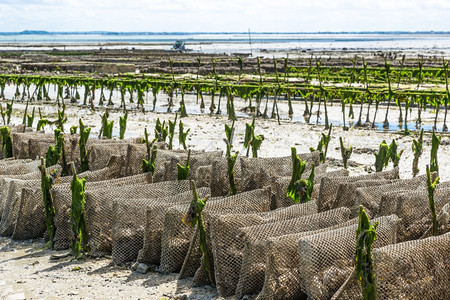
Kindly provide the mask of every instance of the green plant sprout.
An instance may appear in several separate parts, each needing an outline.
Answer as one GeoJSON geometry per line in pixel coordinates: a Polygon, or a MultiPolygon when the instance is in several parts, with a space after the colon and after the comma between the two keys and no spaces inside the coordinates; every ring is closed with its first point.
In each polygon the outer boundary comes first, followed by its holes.
{"type": "Polygon", "coordinates": [[[49,167],[55,165],[59,162],[60,159],[62,154],[62,150],[64,149],[64,137],[60,137],[61,130],[59,128],[55,129],[56,144],[55,146],[51,145],[49,146],[45,156],[46,167],[49,167]]]}
{"type": "Polygon", "coordinates": [[[433,182],[431,179],[430,169],[428,165],[426,166],[427,180],[427,191],[428,193],[429,205],[432,217],[432,232],[433,236],[437,236],[438,234],[438,223],[436,213],[435,200],[434,193],[437,186],[439,183],[440,179],[438,176],[433,182]]]}
{"type": "Polygon", "coordinates": [[[420,170],[418,169],[419,159],[423,152],[423,135],[424,131],[423,127],[420,133],[419,138],[418,140],[414,139],[413,140],[412,149],[414,154],[413,163],[412,167],[413,177],[416,177],[420,170]]]}
{"type": "Polygon", "coordinates": [[[295,203],[299,203],[300,201],[300,195],[297,193],[296,188],[296,183],[300,180],[303,173],[306,167],[306,161],[302,161],[298,155],[297,156],[297,151],[295,147],[291,147],[292,169],[292,175],[291,180],[287,189],[287,197],[292,199],[295,203]]]}
{"type": "Polygon", "coordinates": [[[376,229],[379,223],[375,222],[372,226],[370,223],[369,218],[364,210],[363,206],[360,206],[359,211],[359,220],[356,232],[356,247],[355,266],[356,276],[361,287],[363,299],[366,300],[376,300],[377,296],[376,281],[373,269],[373,260],[371,250],[373,244],[376,240],[376,229]]]}
{"type": "Polygon", "coordinates": [[[310,147],[310,151],[312,152],[316,151],[320,151],[320,162],[325,163],[327,154],[328,147],[331,137],[332,125],[331,123],[327,134],[322,133],[321,139],[319,141],[317,148],[315,149],[312,147],[310,147]]]}
{"type": "Polygon", "coordinates": [[[211,268],[210,264],[210,260],[207,247],[206,230],[203,221],[202,212],[206,204],[208,197],[201,199],[199,198],[194,181],[191,181],[191,188],[193,192],[193,199],[187,213],[182,220],[183,223],[193,228],[197,225],[198,226],[199,234],[200,250],[202,254],[202,267],[206,272],[211,283],[214,284],[214,275],[211,268]]]}
{"type": "Polygon", "coordinates": [[[189,149],[187,158],[186,163],[184,166],[178,163],[177,164],[177,180],[187,180],[189,176],[190,164],[189,166],[190,161],[191,149],[190,151],[189,149]]]}
{"type": "Polygon", "coordinates": [[[26,121],[27,127],[32,127],[33,122],[34,124],[35,112],[35,107],[33,107],[32,113],[31,115],[29,114],[26,115],[26,121]]]}
{"type": "Polygon", "coordinates": [[[344,146],[342,137],[339,138],[340,142],[340,146],[341,154],[343,161],[344,168],[347,169],[347,167],[348,161],[351,156],[353,148],[352,146],[346,147],[344,146]]]}
{"type": "Polygon", "coordinates": [[[394,167],[398,167],[401,156],[403,152],[403,150],[402,150],[398,153],[397,154],[397,149],[398,147],[394,139],[392,141],[389,147],[389,154],[390,158],[393,163],[394,167]]]}
{"type": "Polygon", "coordinates": [[[74,125],[75,126],[71,126],[70,129],[70,133],[71,135],[75,135],[77,132],[78,126],[74,125]]]}
{"type": "Polygon", "coordinates": [[[389,147],[384,139],[379,147],[379,151],[374,153],[376,159],[375,162],[375,166],[376,172],[380,172],[385,168],[386,168],[389,162],[390,157],[389,148],[389,147]]]}
{"type": "Polygon", "coordinates": [[[127,125],[128,113],[128,111],[126,111],[124,115],[119,117],[119,137],[120,139],[124,139],[125,134],[127,125]]]}
{"type": "Polygon", "coordinates": [[[91,130],[91,128],[86,128],[81,119],[79,119],[79,123],[80,137],[78,145],[79,145],[80,156],[81,168],[81,172],[85,172],[89,170],[88,154],[87,145],[87,141],[88,141],[91,130]]]}
{"type": "Polygon", "coordinates": [[[158,142],[165,142],[167,137],[169,133],[169,129],[168,126],[165,125],[165,121],[161,122],[159,118],[157,118],[154,131],[155,131],[155,138],[157,138],[158,142]]]}
{"type": "Polygon", "coordinates": [[[143,173],[151,173],[153,177],[156,166],[155,161],[156,163],[157,151],[157,146],[153,144],[156,141],[154,140],[152,143],[153,145],[151,147],[150,155],[148,155],[148,159],[143,159],[142,163],[142,167],[143,173]]]}
{"type": "Polygon", "coordinates": [[[179,142],[183,147],[186,151],[187,148],[186,143],[186,139],[188,134],[190,130],[189,128],[185,133],[184,130],[184,125],[180,120],[179,127],[179,142]]]}
{"type": "Polygon", "coordinates": [[[246,155],[248,158],[249,154],[250,146],[252,149],[252,157],[256,158],[257,156],[257,152],[261,145],[263,140],[264,140],[264,136],[262,135],[255,136],[254,130],[255,128],[255,117],[256,119],[255,115],[251,124],[246,123],[246,130],[244,140],[244,147],[248,149],[246,155]]]}
{"type": "Polygon", "coordinates": [[[173,139],[175,134],[175,130],[178,114],[175,114],[175,118],[173,122],[169,120],[169,129],[168,133],[169,139],[169,144],[168,149],[171,150],[173,149],[173,139]]]}
{"type": "Polygon", "coordinates": [[[430,171],[433,172],[437,172],[439,175],[439,170],[438,159],[437,154],[438,150],[441,140],[441,136],[437,137],[435,133],[433,130],[432,141],[432,146],[430,154],[430,171]]]}
{"type": "Polygon", "coordinates": [[[102,120],[101,133],[102,136],[108,138],[106,139],[111,139],[112,137],[112,133],[114,121],[108,121],[109,114],[107,110],[102,116],[102,120]]]}
{"type": "Polygon", "coordinates": [[[13,151],[11,134],[11,130],[9,127],[5,126],[4,126],[0,128],[0,133],[2,140],[2,147],[3,157],[5,158],[9,158],[13,157],[13,151]]]}
{"type": "Polygon", "coordinates": [[[65,107],[64,105],[62,111],[58,110],[57,115],[57,119],[58,119],[56,123],[57,123],[58,128],[60,128],[63,133],[64,131],[64,125],[68,120],[67,116],[65,114],[65,107]]]}
{"type": "Polygon", "coordinates": [[[234,133],[234,127],[235,121],[233,120],[231,127],[229,125],[225,124],[225,129],[226,139],[229,144],[232,144],[234,133]]]}
{"type": "Polygon", "coordinates": [[[54,221],[55,213],[51,191],[53,183],[56,179],[58,170],[55,170],[48,172],[44,158],[41,157],[41,164],[39,168],[41,175],[41,188],[43,196],[44,208],[46,223],[47,232],[49,236],[49,240],[47,245],[52,251],[54,247],[54,241],[55,233],[56,229],[54,221]]]}
{"type": "Polygon", "coordinates": [[[13,110],[13,106],[14,102],[13,99],[10,103],[6,103],[6,112],[7,120],[6,124],[10,124],[12,112],[13,110]]]}
{"type": "Polygon", "coordinates": [[[89,240],[85,212],[85,205],[86,201],[85,192],[86,177],[82,179],[78,179],[76,171],[73,161],[71,166],[73,175],[73,179],[71,183],[72,199],[71,204],[69,225],[70,229],[70,240],[73,259],[77,259],[79,256],[89,252],[89,248],[88,244],[89,240]]]}
{"type": "Polygon", "coordinates": [[[238,155],[239,151],[237,151],[232,156],[231,151],[232,145],[226,141],[227,147],[226,155],[227,159],[227,171],[229,183],[229,194],[232,195],[236,195],[237,193],[237,189],[235,180],[234,167],[237,160],[238,155]]]}

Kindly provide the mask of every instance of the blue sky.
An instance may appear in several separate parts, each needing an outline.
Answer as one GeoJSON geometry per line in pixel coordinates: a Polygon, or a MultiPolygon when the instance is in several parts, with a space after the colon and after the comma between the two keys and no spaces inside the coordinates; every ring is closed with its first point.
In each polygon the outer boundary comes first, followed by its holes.
{"type": "Polygon", "coordinates": [[[51,31],[143,31],[166,32],[181,31],[186,32],[247,31],[248,27],[254,32],[260,31],[303,32],[332,31],[450,31],[450,0],[336,0],[318,0],[314,1],[296,0],[164,0],[30,0],[0,0],[0,31],[44,30],[51,31]]]}

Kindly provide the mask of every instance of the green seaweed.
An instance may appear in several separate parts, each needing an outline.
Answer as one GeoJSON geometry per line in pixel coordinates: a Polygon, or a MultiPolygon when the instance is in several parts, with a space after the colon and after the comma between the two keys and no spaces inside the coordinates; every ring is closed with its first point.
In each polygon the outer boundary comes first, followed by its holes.
{"type": "Polygon", "coordinates": [[[362,291],[363,300],[376,300],[377,298],[376,281],[373,269],[373,260],[371,252],[371,248],[376,239],[376,229],[379,223],[377,222],[371,225],[368,217],[362,206],[359,207],[359,220],[356,232],[356,246],[355,267],[356,275],[362,291]]]}
{"type": "Polygon", "coordinates": [[[0,134],[2,138],[2,147],[3,157],[5,158],[9,158],[13,157],[13,151],[11,134],[11,130],[8,126],[4,126],[0,128],[0,134]]]}
{"type": "Polygon", "coordinates": [[[80,152],[81,172],[84,172],[89,170],[88,154],[87,145],[87,141],[88,141],[91,130],[91,128],[86,128],[81,119],[79,119],[80,138],[78,143],[80,152]]]}
{"type": "Polygon", "coordinates": [[[316,151],[320,151],[320,162],[325,163],[327,154],[328,147],[331,137],[332,125],[331,123],[328,130],[328,134],[321,133],[321,139],[319,140],[317,148],[315,149],[312,147],[310,147],[310,151],[312,152],[316,151]]]}
{"type": "Polygon", "coordinates": [[[340,146],[341,154],[343,161],[344,168],[347,169],[347,167],[348,161],[352,153],[353,148],[352,146],[346,147],[344,146],[342,137],[339,138],[340,142],[340,146]]]}
{"type": "Polygon", "coordinates": [[[127,127],[128,111],[126,111],[124,115],[119,117],[119,137],[120,139],[124,139],[126,128],[127,127]]]}
{"type": "Polygon", "coordinates": [[[187,225],[193,228],[197,225],[199,230],[199,242],[200,250],[202,254],[202,267],[206,272],[211,283],[214,284],[214,275],[211,268],[210,263],[211,260],[208,253],[206,234],[206,232],[203,220],[202,213],[207,201],[207,197],[203,199],[199,198],[194,181],[191,181],[191,188],[193,192],[193,200],[190,205],[187,214],[183,217],[182,222],[187,225]]]}
{"type": "Polygon", "coordinates": [[[423,135],[424,131],[423,127],[420,133],[419,138],[418,140],[414,139],[413,140],[412,149],[414,154],[413,163],[412,167],[413,177],[417,176],[420,170],[418,169],[419,159],[423,152],[423,135]]]}
{"type": "Polygon", "coordinates": [[[439,175],[439,170],[438,159],[437,154],[438,150],[441,140],[441,136],[437,137],[435,133],[433,130],[432,141],[432,146],[430,154],[430,171],[433,172],[437,172],[439,175]]]}
{"type": "Polygon", "coordinates": [[[187,180],[189,176],[190,164],[189,166],[190,161],[191,149],[190,151],[189,149],[187,158],[186,163],[184,166],[178,163],[177,164],[177,180],[187,180]]]}
{"type": "Polygon", "coordinates": [[[111,139],[112,137],[112,133],[114,121],[108,121],[109,114],[107,110],[102,116],[102,136],[108,138],[106,139],[111,139]]]}
{"type": "Polygon", "coordinates": [[[232,156],[231,151],[232,145],[228,143],[227,144],[227,149],[226,153],[227,161],[227,171],[229,183],[229,191],[230,195],[236,195],[237,193],[237,189],[235,179],[234,168],[238,155],[239,152],[237,151],[232,156]]]}
{"type": "Polygon", "coordinates": [[[384,139],[380,145],[378,152],[374,153],[376,159],[375,162],[375,166],[376,172],[380,172],[385,168],[386,168],[389,162],[390,157],[389,148],[389,147],[384,139]]]}
{"type": "Polygon", "coordinates": [[[435,200],[434,193],[437,186],[439,183],[440,179],[438,176],[433,182],[431,179],[430,169],[428,165],[426,166],[427,180],[427,190],[429,202],[430,211],[432,216],[432,233],[435,237],[436,236],[438,235],[438,223],[436,213],[435,200]]]}
{"type": "Polygon", "coordinates": [[[179,126],[179,143],[180,143],[186,151],[187,148],[186,143],[186,139],[188,134],[190,130],[189,128],[185,133],[184,130],[184,126],[183,122],[180,121],[179,126]]]}
{"type": "Polygon", "coordinates": [[[389,154],[390,158],[393,163],[394,167],[398,167],[401,156],[403,152],[403,150],[402,150],[398,153],[397,154],[397,149],[398,147],[394,139],[392,141],[389,147],[389,154]]]}
{"type": "Polygon", "coordinates": [[[73,179],[71,183],[72,199],[71,204],[69,225],[70,229],[70,241],[73,259],[77,259],[81,254],[89,253],[89,245],[88,247],[89,237],[87,227],[85,211],[85,205],[86,201],[85,192],[86,177],[81,179],[78,178],[74,164],[72,162],[72,167],[73,179]]]}
{"type": "Polygon", "coordinates": [[[169,139],[169,144],[168,149],[171,150],[173,149],[173,139],[175,134],[175,130],[178,114],[175,114],[175,118],[173,122],[169,120],[169,129],[168,133],[169,139]]]}
{"type": "Polygon", "coordinates": [[[52,251],[54,247],[54,240],[56,228],[54,223],[55,213],[51,191],[53,183],[56,179],[58,170],[55,170],[48,172],[46,166],[44,158],[41,158],[40,173],[41,171],[41,188],[43,196],[44,208],[46,223],[47,232],[49,236],[49,240],[47,245],[52,251]]]}

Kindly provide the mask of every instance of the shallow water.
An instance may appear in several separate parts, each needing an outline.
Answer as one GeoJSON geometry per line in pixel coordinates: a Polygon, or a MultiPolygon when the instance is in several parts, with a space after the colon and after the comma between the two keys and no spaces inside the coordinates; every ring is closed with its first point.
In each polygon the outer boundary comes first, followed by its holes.
{"type": "Polygon", "coordinates": [[[294,51],[349,50],[372,51],[383,50],[387,51],[432,52],[444,55],[450,55],[450,33],[407,33],[392,33],[251,33],[251,46],[248,33],[146,33],[96,34],[92,33],[84,34],[14,34],[0,34],[0,50],[48,50],[57,49],[76,50],[97,49],[101,47],[105,49],[155,49],[170,50],[175,40],[182,40],[186,42],[186,48],[195,51],[209,53],[248,53],[252,51],[257,55],[265,55],[265,51],[294,51]]]}

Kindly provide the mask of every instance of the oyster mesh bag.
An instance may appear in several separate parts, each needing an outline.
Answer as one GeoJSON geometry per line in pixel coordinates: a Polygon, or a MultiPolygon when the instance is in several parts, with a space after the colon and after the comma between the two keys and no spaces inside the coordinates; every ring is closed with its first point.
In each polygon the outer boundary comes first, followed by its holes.
{"type": "MultiPolygon", "coordinates": [[[[34,172],[26,173],[27,174],[15,175],[0,175],[0,220],[5,208],[9,190],[9,184],[11,179],[26,180],[40,180],[41,175],[39,170],[34,172]]],[[[56,165],[48,168],[47,169],[48,171],[58,169],[60,172],[61,168],[59,165],[56,165]]]]}
{"type": "MultiPolygon", "coordinates": [[[[69,232],[69,226],[70,210],[72,198],[72,192],[71,194],[70,184],[63,184],[65,185],[54,186],[51,191],[55,209],[55,216],[54,221],[56,229],[55,230],[54,250],[60,250],[67,249],[70,247],[69,232]]],[[[116,179],[109,179],[104,177],[99,181],[93,181],[95,178],[94,174],[102,172],[102,170],[97,171],[82,173],[77,177],[83,178],[87,173],[88,177],[86,184],[86,191],[97,188],[119,188],[125,185],[140,184],[138,183],[145,184],[151,182],[151,176],[149,173],[116,179]]]]}
{"type": "Polygon", "coordinates": [[[277,209],[269,212],[246,214],[214,215],[210,215],[208,219],[210,226],[210,232],[211,246],[214,262],[215,279],[217,288],[220,294],[225,297],[234,294],[239,278],[239,274],[243,255],[244,241],[239,236],[239,229],[245,227],[255,225],[262,224],[304,216],[315,214],[317,213],[317,205],[315,201],[310,201],[303,204],[297,204],[284,208],[277,209]]]}
{"type": "MultiPolygon", "coordinates": [[[[178,201],[178,196],[170,197],[162,199],[159,204],[152,205],[148,205],[146,210],[145,233],[144,232],[143,247],[139,251],[137,259],[137,262],[141,263],[145,263],[149,265],[159,266],[161,258],[161,244],[164,227],[164,222],[166,214],[171,208],[176,207],[181,203],[187,204],[192,201],[192,191],[190,197],[187,201],[178,201]]],[[[198,188],[197,191],[200,198],[206,197],[210,192],[210,188],[198,188]]],[[[221,199],[222,198],[212,198],[207,201],[209,202],[221,199]]]]}
{"type": "Polygon", "coordinates": [[[450,232],[446,234],[419,240],[408,241],[379,248],[373,250],[374,272],[376,279],[377,293],[379,299],[441,299],[448,297],[450,286],[450,232]]]}
{"type": "MultiPolygon", "coordinates": [[[[220,158],[222,159],[217,159],[212,162],[211,169],[211,196],[214,197],[227,196],[229,193],[229,183],[227,162],[227,158],[220,158]]],[[[235,178],[235,182],[238,193],[242,191],[241,184],[241,157],[238,157],[234,166],[233,170],[235,178]]]]}
{"type": "MultiPolygon", "coordinates": [[[[212,152],[207,152],[196,154],[191,153],[189,165],[190,165],[189,174],[188,179],[196,181],[197,169],[202,166],[212,165],[213,161],[217,159],[222,157],[222,151],[210,151],[212,152]]],[[[178,172],[177,164],[185,165],[187,160],[187,154],[180,154],[171,158],[166,169],[165,176],[164,180],[167,181],[176,180],[178,172]]]]}
{"type": "MultiPolygon", "coordinates": [[[[240,159],[242,182],[242,191],[247,191],[260,188],[267,186],[271,186],[273,176],[292,176],[292,160],[291,156],[284,157],[251,158],[250,158],[243,157],[240,159]]],[[[308,164],[304,173],[308,173],[311,169],[312,165],[319,166],[320,154],[319,150],[311,153],[301,153],[297,155],[308,164]]]]}
{"type": "Polygon", "coordinates": [[[319,211],[324,211],[332,208],[332,204],[336,197],[340,184],[343,183],[356,182],[362,180],[385,180],[398,179],[399,169],[397,168],[392,169],[392,170],[356,176],[334,177],[325,177],[321,179],[320,188],[318,199],[318,207],[319,211]]]}
{"type": "Polygon", "coordinates": [[[260,292],[257,298],[258,300],[269,299],[300,299],[305,298],[305,294],[302,292],[300,284],[299,261],[299,254],[297,253],[298,241],[303,237],[332,230],[352,225],[358,223],[358,218],[353,218],[346,222],[333,226],[317,230],[295,233],[268,238],[265,244],[265,265],[264,282],[260,292]]]}
{"type": "MultiPolygon", "coordinates": [[[[4,207],[1,218],[0,223],[0,235],[5,236],[10,236],[14,233],[14,229],[22,206],[24,210],[22,213],[23,217],[28,211],[28,207],[27,198],[22,197],[22,188],[29,188],[34,189],[41,184],[40,180],[27,180],[4,178],[2,182],[2,200],[4,207]],[[24,203],[22,205],[22,199],[24,203]]],[[[44,206],[42,200],[41,203],[42,213],[44,213],[44,206]]],[[[42,191],[38,190],[40,193],[42,199],[42,191]]],[[[61,182],[64,182],[64,179],[61,179],[61,182]]],[[[60,166],[54,166],[57,168],[60,166]]]]}
{"type": "MultiPolygon", "coordinates": [[[[127,151],[127,156],[125,170],[125,175],[129,176],[138,174],[142,172],[142,161],[146,158],[147,154],[146,145],[144,144],[129,144],[127,151]]],[[[165,172],[165,168],[164,163],[170,161],[172,157],[182,154],[187,154],[187,150],[165,150],[165,143],[157,143],[158,150],[155,162],[155,172],[154,181],[159,182],[164,180],[165,172]]],[[[203,153],[203,151],[191,151],[191,155],[203,153]]]]}
{"type": "MultiPolygon", "coordinates": [[[[258,226],[264,227],[265,225],[270,226],[269,224],[282,223],[284,222],[289,223],[289,222],[294,223],[294,219],[298,219],[305,215],[309,208],[316,209],[315,203],[311,203],[311,205],[303,205],[305,206],[297,205],[291,206],[291,209],[286,209],[276,210],[266,213],[264,217],[264,223],[258,225],[254,225],[255,228],[259,228],[258,226]]],[[[191,245],[195,244],[195,250],[192,255],[185,258],[185,266],[187,263],[190,267],[188,270],[196,269],[193,282],[194,286],[200,286],[210,284],[209,278],[208,277],[200,263],[201,255],[199,251],[199,239],[191,240],[191,245]]],[[[245,244],[246,235],[242,233],[240,229],[234,239],[235,243],[245,244]]],[[[280,229],[286,225],[282,224],[278,227],[276,226],[272,227],[272,231],[279,230],[285,231],[290,229],[280,229]]],[[[207,234],[210,250],[212,247],[210,230],[208,230],[207,234]]],[[[241,265],[236,264],[235,266],[238,273],[241,265]]],[[[189,271],[184,274],[180,274],[180,276],[190,276],[189,271]]],[[[206,216],[210,220],[215,214],[210,214],[206,216]]],[[[212,249],[209,256],[212,259],[213,258],[212,249]]],[[[211,266],[214,266],[214,261],[211,261],[211,266]]],[[[260,234],[264,236],[264,229],[260,234]]],[[[243,250],[243,256],[245,259],[245,251],[243,250]]],[[[341,210],[347,212],[347,209],[341,210]]],[[[303,227],[300,224],[298,228],[303,227]]],[[[315,226],[312,223],[311,226],[315,226]]],[[[293,227],[291,230],[295,230],[293,227]]]]}
{"type": "Polygon", "coordinates": [[[117,186],[117,183],[113,186],[98,188],[90,188],[87,186],[85,194],[86,196],[86,214],[89,236],[90,254],[94,256],[98,256],[111,254],[112,205],[114,200],[119,201],[128,201],[128,199],[155,198],[173,196],[183,192],[191,191],[189,181],[184,180],[182,181],[175,181],[146,184],[141,183],[130,185],[117,186]]]}
{"type": "MultiPolygon", "coordinates": [[[[182,223],[182,219],[188,210],[190,204],[185,204],[170,209],[166,214],[164,222],[164,229],[162,237],[161,250],[160,272],[167,273],[179,272],[182,267],[189,248],[190,242],[195,231],[196,230],[182,223]]],[[[271,195],[270,188],[267,188],[239,194],[221,199],[212,201],[205,206],[203,213],[218,213],[222,214],[239,213],[249,213],[269,211],[270,207],[271,195]]]]}
{"type": "MultiPolygon", "coordinates": [[[[421,189],[416,191],[409,191],[398,196],[398,200],[396,213],[401,220],[399,228],[398,241],[401,242],[421,238],[432,225],[432,217],[429,205],[428,194],[425,187],[421,189]]],[[[435,199],[435,203],[436,213],[439,219],[440,212],[442,211],[444,206],[450,202],[450,188],[448,187],[438,185],[434,195],[435,199]]]]}
{"type": "MultiPolygon", "coordinates": [[[[400,193],[405,190],[410,190],[423,189],[427,187],[427,182],[426,175],[421,175],[423,176],[418,176],[412,179],[404,179],[395,181],[391,183],[380,186],[370,186],[357,188],[355,191],[355,202],[353,205],[353,210],[354,216],[357,216],[357,212],[359,205],[363,205],[366,212],[369,216],[373,217],[377,215],[380,205],[382,197],[382,193],[380,193],[380,189],[383,193],[390,192],[396,192],[400,193]]],[[[432,178],[434,178],[438,175],[436,173],[432,173],[432,178]]]]}
{"type": "MultiPolygon", "coordinates": [[[[285,176],[283,177],[277,177],[272,178],[272,186],[275,196],[275,204],[276,208],[285,207],[294,204],[291,198],[286,197],[287,191],[291,178],[291,176],[285,176]]],[[[317,168],[319,172],[315,174],[315,178],[314,181],[315,183],[312,195],[312,199],[316,200],[318,197],[320,186],[321,179],[324,177],[339,177],[348,175],[348,170],[340,170],[328,172],[320,172],[321,166],[327,166],[326,164],[322,164],[317,168]]],[[[304,172],[301,178],[305,179],[309,176],[309,172],[304,172]]]]}
{"type": "MultiPolygon", "coordinates": [[[[138,255],[139,250],[143,248],[144,235],[145,231],[147,211],[153,209],[157,210],[163,206],[173,206],[180,203],[184,203],[192,201],[193,193],[189,191],[169,197],[150,199],[138,199],[116,200],[113,202],[112,217],[112,258],[114,263],[118,264],[135,261],[138,255]]],[[[210,188],[200,188],[198,191],[199,197],[205,197],[210,194],[210,188]]]]}
{"type": "Polygon", "coordinates": [[[276,222],[242,228],[240,234],[244,241],[243,257],[236,292],[237,297],[241,297],[244,295],[251,295],[259,293],[264,283],[266,247],[266,242],[268,238],[292,233],[316,230],[340,224],[349,220],[350,212],[349,208],[340,208],[316,214],[277,222],[276,222]]]}
{"type": "Polygon", "coordinates": [[[38,170],[38,166],[40,166],[41,162],[37,160],[29,162],[20,160],[16,163],[3,165],[0,165],[0,175],[20,175],[29,173],[38,170]]]}
{"type": "Polygon", "coordinates": [[[27,188],[23,188],[21,192],[21,199],[12,237],[13,240],[33,239],[43,237],[46,230],[46,223],[44,209],[42,192],[41,189],[27,188]]]}
{"type": "Polygon", "coordinates": [[[99,144],[92,144],[86,148],[88,148],[88,154],[89,170],[93,171],[102,169],[108,166],[109,161],[111,156],[121,157],[125,161],[126,156],[128,147],[129,144],[125,143],[101,143],[99,144]]]}
{"type": "MultiPolygon", "coordinates": [[[[354,268],[354,261],[356,242],[355,234],[358,224],[304,237],[298,241],[299,269],[301,290],[310,298],[317,299],[329,299],[340,287],[351,273],[354,268]]],[[[390,216],[378,218],[379,224],[377,228],[377,238],[372,247],[377,248],[396,243],[397,236],[398,217],[394,215],[390,216]]],[[[354,277],[354,283],[342,293],[342,299],[361,299],[362,297],[360,289],[354,277]]]]}

